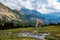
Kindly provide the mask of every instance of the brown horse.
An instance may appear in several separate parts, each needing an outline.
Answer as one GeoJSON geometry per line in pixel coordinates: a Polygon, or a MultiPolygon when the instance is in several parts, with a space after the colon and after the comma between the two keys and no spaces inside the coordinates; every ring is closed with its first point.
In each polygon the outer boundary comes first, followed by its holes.
{"type": "Polygon", "coordinates": [[[37,20],[36,27],[37,29],[37,27],[41,27],[42,23],[42,21],[41,20],[37,20]]]}

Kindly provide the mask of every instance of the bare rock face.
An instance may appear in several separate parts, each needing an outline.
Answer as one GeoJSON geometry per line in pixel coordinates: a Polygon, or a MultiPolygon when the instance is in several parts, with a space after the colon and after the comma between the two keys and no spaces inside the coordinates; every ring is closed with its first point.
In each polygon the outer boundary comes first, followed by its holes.
{"type": "Polygon", "coordinates": [[[18,20],[18,15],[12,10],[6,6],[1,3],[0,4],[0,20],[6,20],[10,21],[13,20],[18,20]]]}

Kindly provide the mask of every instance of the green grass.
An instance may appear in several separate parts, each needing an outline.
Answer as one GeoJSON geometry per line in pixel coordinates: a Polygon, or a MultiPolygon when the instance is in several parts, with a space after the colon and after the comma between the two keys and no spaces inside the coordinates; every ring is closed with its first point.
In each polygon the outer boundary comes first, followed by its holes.
{"type": "Polygon", "coordinates": [[[15,33],[23,31],[27,31],[31,32],[35,29],[33,28],[15,28],[17,29],[13,29],[5,30],[0,30],[0,33],[7,32],[11,32],[15,33]]]}
{"type": "MultiPolygon", "coordinates": [[[[38,32],[50,32],[51,34],[51,36],[46,37],[47,40],[51,40],[49,39],[53,40],[52,39],[56,40],[54,39],[59,40],[60,38],[59,39],[60,35],[60,25],[56,25],[54,26],[49,26],[41,27],[37,28],[38,32]]],[[[0,33],[12,32],[13,34],[23,31],[25,31],[34,32],[32,31],[36,29],[34,28],[18,28],[14,29],[4,30],[0,30],[0,33]]],[[[33,38],[19,38],[13,35],[11,36],[0,36],[0,40],[36,40],[33,38]]]]}
{"type": "Polygon", "coordinates": [[[4,36],[0,36],[0,40],[34,40],[36,39],[29,37],[31,38],[25,37],[22,38],[21,36],[20,38],[16,37],[4,36]]]}

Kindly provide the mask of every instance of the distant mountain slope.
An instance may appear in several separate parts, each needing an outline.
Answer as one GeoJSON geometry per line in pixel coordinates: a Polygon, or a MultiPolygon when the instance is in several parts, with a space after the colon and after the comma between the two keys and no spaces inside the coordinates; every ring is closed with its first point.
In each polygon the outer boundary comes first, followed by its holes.
{"type": "Polygon", "coordinates": [[[49,23],[60,23],[60,12],[53,12],[55,13],[45,14],[44,16],[47,20],[48,18],[49,23]]]}
{"type": "Polygon", "coordinates": [[[41,13],[39,13],[38,11],[35,10],[30,10],[26,8],[23,8],[21,10],[23,13],[25,13],[26,15],[30,15],[30,18],[31,18],[35,20],[39,19],[43,21],[43,24],[49,24],[49,23],[53,23],[54,24],[60,23],[60,12],[53,12],[53,13],[49,13],[49,14],[41,14],[41,13]],[[34,18],[35,18],[35,19],[34,18]]]}

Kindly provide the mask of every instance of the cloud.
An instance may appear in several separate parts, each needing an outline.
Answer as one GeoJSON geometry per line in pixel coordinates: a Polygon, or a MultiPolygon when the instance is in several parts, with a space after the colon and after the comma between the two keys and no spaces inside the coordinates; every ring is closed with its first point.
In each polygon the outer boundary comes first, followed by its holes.
{"type": "Polygon", "coordinates": [[[58,0],[0,0],[0,2],[1,2],[12,9],[18,9],[19,10],[23,7],[27,8],[31,10],[33,9],[38,11],[39,12],[43,13],[44,14],[50,13],[53,12],[60,12],[60,2],[59,4],[58,0]]]}

